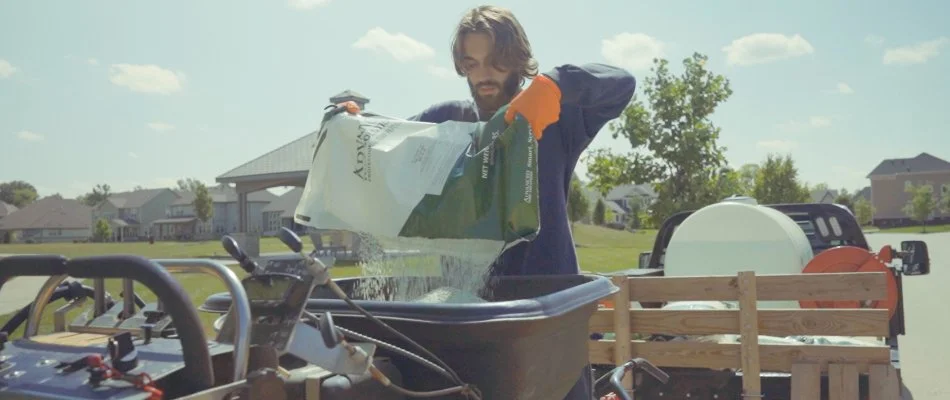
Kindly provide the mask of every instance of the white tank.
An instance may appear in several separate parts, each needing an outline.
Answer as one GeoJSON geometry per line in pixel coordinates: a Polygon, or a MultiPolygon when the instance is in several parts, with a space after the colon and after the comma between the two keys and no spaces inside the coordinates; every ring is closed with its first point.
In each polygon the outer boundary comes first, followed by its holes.
{"type": "MultiPolygon", "coordinates": [[[[683,221],[673,234],[665,255],[665,276],[734,276],[742,271],[754,271],[757,275],[778,274],[799,274],[814,255],[803,230],[789,217],[778,211],[768,207],[733,201],[727,201],[705,207],[695,212],[683,221]]],[[[797,300],[776,302],[758,302],[760,308],[799,308],[797,300]]]]}

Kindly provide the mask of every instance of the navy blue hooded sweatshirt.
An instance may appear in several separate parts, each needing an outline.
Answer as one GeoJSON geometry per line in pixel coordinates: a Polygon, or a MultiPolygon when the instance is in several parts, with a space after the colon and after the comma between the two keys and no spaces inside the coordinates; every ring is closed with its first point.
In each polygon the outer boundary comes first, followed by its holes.
{"type": "MultiPolygon", "coordinates": [[[[540,232],[533,241],[522,243],[504,252],[493,267],[492,275],[539,275],[578,274],[579,269],[568,216],[567,201],[572,174],[581,154],[605,124],[619,116],[632,99],[636,85],[635,78],[625,70],[601,64],[572,65],[568,64],[557,67],[544,74],[559,85],[561,93],[561,108],[559,120],[545,129],[538,146],[540,232]]],[[[437,103],[409,120],[434,123],[449,121],[477,122],[475,102],[470,99],[437,103]]],[[[484,121],[492,115],[481,115],[484,121]]]]}

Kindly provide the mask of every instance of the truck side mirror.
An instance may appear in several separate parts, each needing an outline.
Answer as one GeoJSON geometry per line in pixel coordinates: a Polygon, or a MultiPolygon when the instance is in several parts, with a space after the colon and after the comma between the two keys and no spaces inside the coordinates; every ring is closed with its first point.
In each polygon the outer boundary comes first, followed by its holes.
{"type": "Polygon", "coordinates": [[[652,252],[642,252],[639,256],[639,265],[638,263],[639,268],[643,269],[644,268],[648,268],[651,260],[652,252]]]}
{"type": "Polygon", "coordinates": [[[924,241],[902,241],[900,254],[903,265],[904,275],[912,276],[915,275],[927,275],[930,271],[930,263],[927,245],[924,241]]]}

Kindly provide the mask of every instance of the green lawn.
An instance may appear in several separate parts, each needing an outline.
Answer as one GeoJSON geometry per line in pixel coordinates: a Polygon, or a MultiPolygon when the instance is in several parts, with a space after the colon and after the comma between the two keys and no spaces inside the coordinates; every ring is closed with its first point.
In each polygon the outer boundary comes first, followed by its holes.
{"type": "Polygon", "coordinates": [[[924,232],[929,233],[950,232],[950,224],[945,224],[943,225],[921,226],[913,226],[894,228],[886,228],[878,230],[877,232],[884,233],[922,233],[924,232]]]}
{"type": "MultiPolygon", "coordinates": [[[[639,253],[652,248],[655,231],[644,231],[632,233],[576,223],[574,233],[581,269],[593,272],[607,272],[636,267],[639,253]]],[[[218,241],[201,242],[156,242],[153,246],[146,243],[111,243],[0,245],[0,254],[60,254],[69,257],[110,254],[136,254],[151,258],[186,258],[227,257],[218,241]]],[[[200,305],[211,294],[227,291],[224,284],[216,278],[201,274],[176,274],[177,278],[196,306],[200,305]]],[[[50,332],[53,326],[53,312],[65,303],[61,300],[47,306],[40,327],[40,333],[50,332]]],[[[361,275],[361,269],[354,265],[341,265],[333,268],[333,277],[338,278],[361,275]]],[[[261,253],[288,251],[276,238],[262,238],[261,243],[261,253]]],[[[106,290],[119,302],[118,294],[121,290],[121,280],[106,279],[106,290]]],[[[155,301],[154,295],[140,284],[136,284],[135,291],[147,302],[155,301]]],[[[217,315],[199,312],[208,333],[212,333],[211,324],[217,315]]],[[[67,313],[67,323],[92,305],[91,299],[80,309],[67,313]]],[[[240,279],[247,274],[236,265],[231,268],[240,279]]],[[[0,316],[0,325],[5,324],[11,315],[0,316]]],[[[25,323],[12,336],[20,337],[25,323]]],[[[88,280],[85,285],[92,286],[88,280]]]]}

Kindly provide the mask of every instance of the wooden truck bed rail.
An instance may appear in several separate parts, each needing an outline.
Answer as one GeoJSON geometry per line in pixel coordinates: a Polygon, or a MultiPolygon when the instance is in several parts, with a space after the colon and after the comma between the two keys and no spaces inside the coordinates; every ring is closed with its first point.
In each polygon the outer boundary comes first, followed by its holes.
{"type": "MultiPolygon", "coordinates": [[[[741,369],[743,391],[747,398],[756,398],[761,392],[761,371],[791,373],[792,399],[820,399],[822,373],[828,374],[829,399],[858,399],[858,374],[868,374],[870,399],[899,399],[899,384],[888,346],[800,345],[758,344],[759,335],[779,336],[810,335],[884,337],[889,335],[889,313],[883,309],[757,309],[757,301],[840,300],[859,301],[884,299],[887,294],[885,273],[839,273],[757,276],[752,272],[741,272],[736,276],[683,277],[638,277],[616,276],[611,279],[621,290],[605,302],[614,304],[598,310],[590,320],[590,332],[595,333],[614,332],[616,340],[590,341],[589,358],[593,364],[619,365],[634,357],[642,357],[659,367],[675,367],[725,369],[741,369]],[[687,310],[631,309],[631,302],[692,301],[739,301],[739,310],[687,310]],[[740,344],[684,341],[668,342],[632,340],[632,334],[703,335],[740,334],[740,344]]],[[[624,385],[632,384],[628,375],[624,385]]]]}

